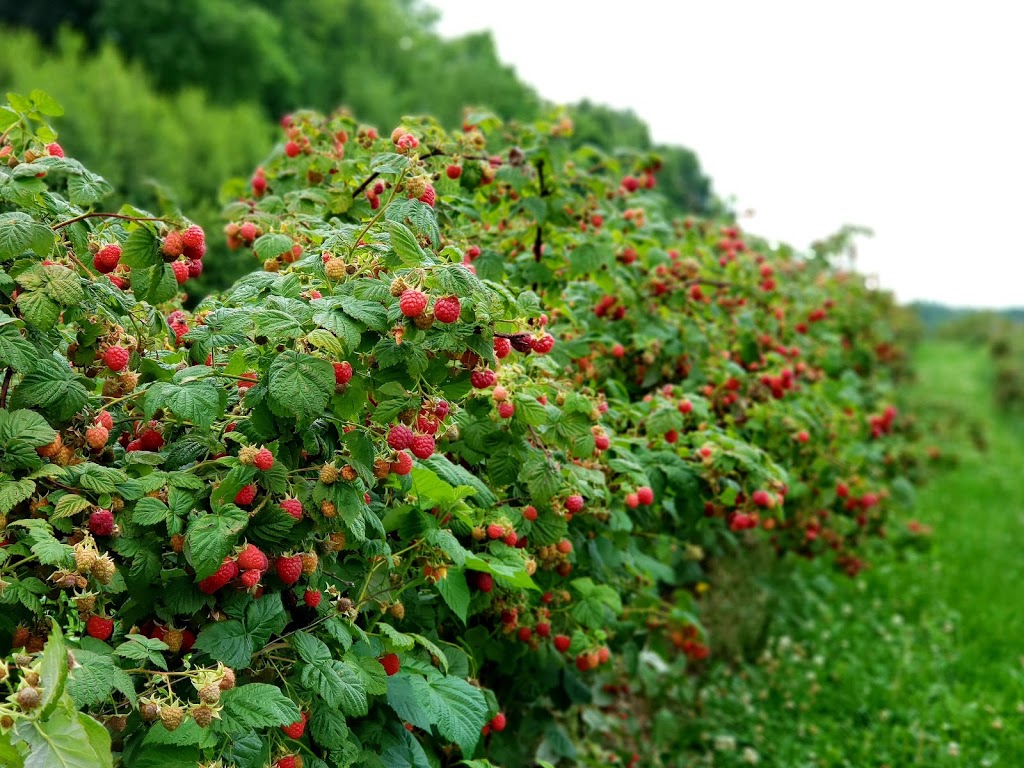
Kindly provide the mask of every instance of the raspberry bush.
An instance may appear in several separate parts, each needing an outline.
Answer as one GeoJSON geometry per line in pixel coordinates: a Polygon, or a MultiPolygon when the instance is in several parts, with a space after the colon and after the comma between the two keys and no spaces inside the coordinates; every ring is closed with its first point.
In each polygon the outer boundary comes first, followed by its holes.
{"type": "Polygon", "coordinates": [[[201,271],[207,235],[176,212],[103,211],[104,180],[48,147],[57,137],[43,119],[59,110],[35,92],[0,111],[0,251],[1,279],[0,503],[4,544],[0,552],[0,650],[8,655],[9,700],[0,707],[0,755],[15,765],[95,760],[96,765],[391,766],[522,764],[565,759],[603,766],[620,757],[586,739],[601,681],[634,673],[653,657],[696,670],[714,644],[701,629],[699,589],[707,563],[755,540],[808,557],[828,554],[851,575],[863,566],[862,542],[883,532],[890,497],[905,494],[918,462],[889,391],[901,360],[886,323],[890,300],[842,269],[826,244],[809,259],[762,242],[729,224],[676,219],[657,193],[657,158],[571,150],[567,119],[522,127],[473,113],[456,134],[416,118],[383,135],[343,114],[286,117],[281,147],[235,191],[225,232],[229,247],[251,250],[263,267],[185,313],[178,285],[201,271]]]}

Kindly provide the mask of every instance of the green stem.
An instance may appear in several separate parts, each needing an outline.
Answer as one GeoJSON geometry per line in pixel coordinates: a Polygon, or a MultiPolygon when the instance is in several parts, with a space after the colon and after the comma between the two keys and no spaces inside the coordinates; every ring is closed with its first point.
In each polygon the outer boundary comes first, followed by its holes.
{"type": "Polygon", "coordinates": [[[376,223],[393,201],[397,193],[398,188],[401,184],[406,174],[406,170],[403,170],[392,188],[391,193],[386,203],[383,204],[378,211],[371,219],[360,233],[354,242],[348,254],[349,259],[353,256],[363,238],[372,227],[376,223]]]}
{"type": "Polygon", "coordinates": [[[70,225],[89,218],[111,218],[131,221],[134,222],[168,222],[169,220],[165,218],[153,217],[139,217],[122,214],[97,212],[89,212],[50,226],[55,232],[70,225]]]}

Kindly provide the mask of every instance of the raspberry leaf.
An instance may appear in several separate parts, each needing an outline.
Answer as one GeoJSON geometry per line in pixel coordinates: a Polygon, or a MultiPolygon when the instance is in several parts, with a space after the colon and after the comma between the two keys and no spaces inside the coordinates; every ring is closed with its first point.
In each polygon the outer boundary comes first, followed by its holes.
{"type": "Polygon", "coordinates": [[[335,387],[333,366],[328,361],[290,350],[283,353],[275,358],[268,372],[270,405],[276,414],[295,417],[301,427],[307,425],[321,415],[335,387]]]}
{"type": "Polygon", "coordinates": [[[226,555],[230,552],[234,545],[238,534],[245,528],[248,522],[248,515],[235,508],[217,513],[212,513],[196,518],[190,523],[186,533],[185,554],[196,573],[196,581],[204,579],[217,571],[226,555]]]}
{"type": "Polygon", "coordinates": [[[262,683],[249,683],[224,692],[221,696],[220,703],[223,707],[217,730],[222,733],[231,734],[243,733],[249,729],[259,729],[287,725],[300,719],[300,712],[298,706],[284,695],[279,687],[262,683]]]}

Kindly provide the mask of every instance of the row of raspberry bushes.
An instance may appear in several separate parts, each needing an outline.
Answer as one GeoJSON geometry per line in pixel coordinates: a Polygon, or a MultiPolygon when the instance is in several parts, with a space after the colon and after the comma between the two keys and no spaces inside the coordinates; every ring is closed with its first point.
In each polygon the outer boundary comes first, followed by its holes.
{"type": "Polygon", "coordinates": [[[264,267],[187,314],[180,309],[178,287],[201,270],[206,235],[173,212],[158,217],[129,207],[103,213],[104,182],[64,155],[44,119],[50,105],[37,93],[1,112],[0,235],[5,319],[0,332],[4,549],[0,549],[0,651],[12,651],[9,704],[0,715],[9,759],[103,743],[129,768],[151,765],[345,765],[527,764],[537,757],[570,758],[603,671],[635,669],[642,652],[701,663],[708,653],[697,598],[706,562],[753,538],[809,557],[828,552],[851,574],[859,570],[864,537],[883,533],[888,499],[916,462],[888,399],[890,366],[899,360],[885,323],[888,300],[819,256],[809,260],[705,221],[674,222],[656,191],[657,159],[569,151],[567,120],[517,127],[477,114],[455,135],[426,120],[410,120],[385,137],[345,116],[291,115],[280,148],[237,192],[225,233],[230,247],[252,249],[264,267]],[[74,657],[68,681],[48,679],[44,642],[65,643],[74,657]]]}

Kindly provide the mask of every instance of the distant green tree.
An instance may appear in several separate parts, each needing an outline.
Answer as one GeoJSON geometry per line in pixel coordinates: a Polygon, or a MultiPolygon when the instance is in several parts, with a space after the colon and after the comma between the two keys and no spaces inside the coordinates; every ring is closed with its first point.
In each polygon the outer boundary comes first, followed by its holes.
{"type": "MultiPolygon", "coordinates": [[[[53,49],[46,49],[30,32],[0,30],[0,92],[26,92],[38,87],[48,92],[65,107],[66,115],[56,121],[60,141],[70,153],[103,175],[115,187],[116,195],[104,204],[117,208],[124,199],[150,208],[179,207],[213,233],[220,229],[221,187],[231,177],[249,173],[271,148],[275,128],[255,106],[240,104],[230,107],[212,106],[202,90],[192,87],[168,96],[155,90],[142,67],[129,65],[112,45],[104,45],[94,54],[87,53],[82,36],[66,31],[58,36],[53,49]]],[[[250,268],[248,255],[228,252],[219,237],[210,237],[212,256],[204,261],[207,272],[189,287],[198,295],[231,282],[250,268]]]]}

